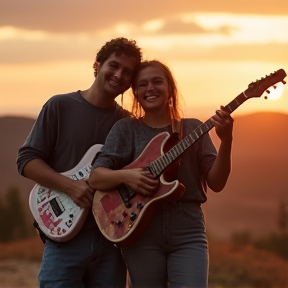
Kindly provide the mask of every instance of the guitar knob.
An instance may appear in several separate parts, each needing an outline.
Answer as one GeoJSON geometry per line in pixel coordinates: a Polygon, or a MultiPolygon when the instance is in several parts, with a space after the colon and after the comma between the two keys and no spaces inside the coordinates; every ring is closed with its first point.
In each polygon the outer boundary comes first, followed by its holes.
{"type": "Polygon", "coordinates": [[[138,202],[136,208],[137,206],[137,209],[141,210],[144,206],[145,205],[140,202],[138,202]]]}
{"type": "Polygon", "coordinates": [[[133,205],[129,202],[124,202],[126,208],[131,208],[132,206],[133,205]]]}
{"type": "Polygon", "coordinates": [[[133,212],[130,214],[130,219],[131,221],[135,221],[136,217],[137,219],[137,214],[133,212]]]}

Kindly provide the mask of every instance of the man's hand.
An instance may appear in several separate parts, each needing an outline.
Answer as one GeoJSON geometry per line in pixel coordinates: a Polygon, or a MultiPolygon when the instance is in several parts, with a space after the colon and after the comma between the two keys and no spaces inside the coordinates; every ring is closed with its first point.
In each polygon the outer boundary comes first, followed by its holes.
{"type": "Polygon", "coordinates": [[[70,184],[66,192],[71,197],[75,204],[82,208],[88,208],[92,207],[93,199],[95,191],[88,185],[87,180],[82,180],[84,179],[78,180],[72,180],[72,178],[70,184]]]}

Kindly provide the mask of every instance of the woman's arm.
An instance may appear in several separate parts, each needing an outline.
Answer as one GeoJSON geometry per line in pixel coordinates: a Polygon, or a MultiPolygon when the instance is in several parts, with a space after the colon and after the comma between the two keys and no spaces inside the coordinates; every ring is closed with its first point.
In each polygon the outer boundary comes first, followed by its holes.
{"type": "Polygon", "coordinates": [[[233,119],[223,106],[221,106],[221,110],[217,110],[215,115],[211,119],[215,127],[216,134],[217,134],[221,141],[217,155],[217,156],[211,168],[208,173],[207,178],[207,183],[209,188],[216,192],[220,192],[224,188],[226,184],[231,171],[231,154],[233,135],[232,137],[233,125],[233,119]]]}
{"type": "Polygon", "coordinates": [[[96,168],[90,173],[89,182],[89,186],[96,190],[107,190],[115,188],[122,184],[129,186],[133,190],[144,195],[150,195],[157,189],[159,181],[152,175],[148,172],[141,169],[130,169],[112,170],[101,166],[96,168]]]}

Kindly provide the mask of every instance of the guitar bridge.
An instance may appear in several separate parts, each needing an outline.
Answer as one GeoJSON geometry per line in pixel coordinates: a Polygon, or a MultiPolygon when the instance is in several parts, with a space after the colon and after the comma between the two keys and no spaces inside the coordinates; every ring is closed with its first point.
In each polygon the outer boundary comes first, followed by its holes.
{"type": "Polygon", "coordinates": [[[119,194],[126,207],[127,208],[131,208],[132,205],[131,204],[129,201],[135,196],[136,192],[134,191],[129,187],[125,185],[121,185],[118,189],[119,194]]]}

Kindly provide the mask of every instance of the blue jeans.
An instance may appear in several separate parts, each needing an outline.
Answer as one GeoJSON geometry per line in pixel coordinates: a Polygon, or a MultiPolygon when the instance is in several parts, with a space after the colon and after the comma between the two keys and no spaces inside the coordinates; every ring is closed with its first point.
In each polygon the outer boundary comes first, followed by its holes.
{"type": "Polygon", "coordinates": [[[65,243],[56,243],[46,240],[41,267],[38,279],[40,288],[96,288],[124,288],[126,281],[126,269],[120,249],[117,248],[102,235],[98,228],[92,215],[88,215],[88,219],[81,231],[71,240],[65,243]]]}
{"type": "Polygon", "coordinates": [[[176,203],[171,205],[165,205],[156,211],[149,222],[144,231],[136,241],[131,245],[123,248],[123,253],[130,276],[133,288],[161,288],[168,287],[168,282],[170,288],[183,287],[204,288],[208,287],[208,252],[206,232],[202,210],[200,204],[196,203],[176,203]]]}

